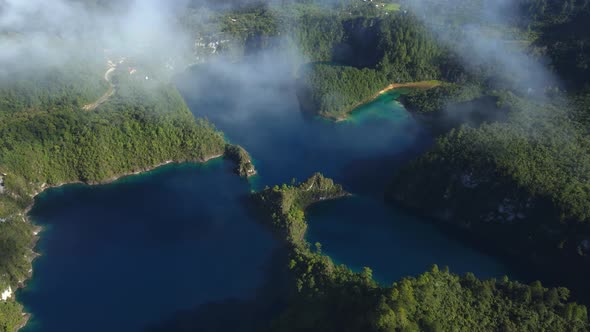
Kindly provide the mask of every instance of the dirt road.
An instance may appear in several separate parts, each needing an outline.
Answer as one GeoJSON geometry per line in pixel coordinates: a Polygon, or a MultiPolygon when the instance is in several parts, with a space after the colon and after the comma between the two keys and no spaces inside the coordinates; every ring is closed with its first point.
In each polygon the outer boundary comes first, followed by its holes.
{"type": "Polygon", "coordinates": [[[96,101],[90,104],[83,106],[83,109],[89,111],[95,110],[98,107],[107,101],[115,92],[115,87],[113,83],[112,83],[110,79],[110,75],[115,71],[115,67],[110,67],[105,73],[104,78],[109,84],[109,88],[107,92],[96,101]]]}

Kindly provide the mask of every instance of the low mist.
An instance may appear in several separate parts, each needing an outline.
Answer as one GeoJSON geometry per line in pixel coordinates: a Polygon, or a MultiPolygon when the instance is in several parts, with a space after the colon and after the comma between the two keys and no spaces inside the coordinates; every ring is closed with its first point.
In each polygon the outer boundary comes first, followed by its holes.
{"type": "Polygon", "coordinates": [[[474,70],[484,69],[493,74],[493,78],[502,86],[509,86],[514,89],[529,94],[543,93],[547,88],[559,86],[559,79],[547,68],[548,60],[538,55],[534,55],[525,36],[521,35],[522,31],[513,29],[515,18],[523,20],[522,1],[504,0],[474,1],[470,0],[447,0],[443,1],[425,0],[411,0],[404,4],[422,20],[422,22],[434,32],[439,40],[444,43],[460,56],[467,68],[474,70]],[[465,11],[465,20],[451,30],[441,23],[449,21],[449,15],[455,14],[459,11],[465,11]]]}
{"type": "Polygon", "coordinates": [[[168,61],[178,61],[190,55],[191,39],[187,31],[181,28],[177,19],[177,14],[186,8],[187,2],[183,0],[164,1],[146,0],[101,1],[63,0],[0,0],[0,67],[3,71],[10,68],[31,69],[62,65],[75,59],[81,59],[85,61],[100,60],[106,55],[122,57],[141,57],[159,62],[168,61]]]}

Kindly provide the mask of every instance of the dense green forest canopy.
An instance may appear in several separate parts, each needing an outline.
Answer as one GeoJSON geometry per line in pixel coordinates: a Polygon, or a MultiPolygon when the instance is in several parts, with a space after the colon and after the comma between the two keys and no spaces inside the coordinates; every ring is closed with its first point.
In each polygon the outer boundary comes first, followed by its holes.
{"type": "MultiPolygon", "coordinates": [[[[298,47],[304,66],[297,70],[301,104],[316,115],[338,119],[391,83],[438,79],[448,82],[431,90],[412,92],[403,99],[409,109],[426,117],[454,110],[457,104],[490,97],[497,104],[488,110],[508,109],[508,118],[500,121],[492,115],[472,126],[462,126],[440,137],[431,150],[398,173],[388,198],[488,237],[503,237],[505,248],[554,268],[565,257],[573,270],[588,271],[590,251],[590,141],[588,137],[590,121],[588,31],[589,6],[587,0],[518,0],[520,11],[505,16],[503,23],[475,20],[487,1],[423,1],[425,7],[438,14],[431,19],[455,40],[463,40],[465,25],[476,24],[534,59],[548,58],[550,70],[564,82],[548,82],[541,93],[551,91],[549,102],[510,82],[516,81],[493,64],[464,64],[458,44],[443,43],[424,21],[425,12],[413,12],[410,1],[380,7],[370,2],[352,1],[317,4],[312,1],[249,1],[227,10],[228,0],[204,10],[203,1],[195,1],[180,21],[203,47],[215,46],[212,53],[238,60],[265,49],[298,47]]],[[[77,181],[96,183],[169,161],[199,161],[225,152],[240,162],[237,171],[246,175],[252,165],[244,149],[226,145],[220,132],[204,120],[195,120],[173,86],[160,80],[140,81],[125,73],[116,75],[116,93],[93,112],[81,108],[101,97],[109,88],[101,61],[84,63],[70,62],[63,68],[49,68],[33,73],[8,72],[10,80],[0,79],[0,185],[0,291],[20,284],[27,278],[33,257],[34,227],[22,220],[34,194],[48,186],[77,181]]],[[[293,295],[288,310],[272,325],[275,330],[371,331],[526,330],[575,331],[588,329],[586,308],[568,301],[569,292],[562,288],[545,288],[539,283],[526,285],[504,279],[481,281],[470,275],[461,277],[436,267],[421,276],[403,279],[390,287],[376,284],[368,268],[358,274],[336,264],[305,242],[305,207],[317,200],[346,195],[340,186],[318,175],[300,185],[269,188],[254,196],[267,221],[289,244],[293,295]]],[[[18,302],[0,302],[0,330],[13,331],[23,320],[18,302]]],[[[117,7],[113,0],[83,1],[101,9],[117,7]]]]}
{"type": "MultiPolygon", "coordinates": [[[[439,78],[449,83],[430,90],[413,92],[402,99],[410,110],[433,122],[448,123],[447,116],[453,116],[453,127],[465,122],[470,124],[441,137],[430,152],[406,168],[398,177],[390,197],[423,211],[442,216],[454,215],[457,223],[493,237],[509,232],[512,245],[527,256],[534,252],[541,257],[579,257],[572,266],[587,265],[590,232],[587,226],[589,205],[588,130],[589,117],[588,85],[588,1],[523,0],[509,3],[511,11],[502,16],[479,20],[482,9],[498,4],[484,1],[422,1],[424,9],[413,13],[411,3],[400,0],[401,10],[387,11],[374,6],[350,3],[326,9],[316,6],[292,5],[281,9],[267,5],[264,10],[247,8],[231,14],[233,20],[247,19],[246,12],[263,13],[265,27],[257,27],[267,42],[280,35],[299,47],[307,63],[299,72],[299,98],[304,109],[331,119],[342,119],[347,113],[391,83],[439,78]],[[452,43],[466,38],[465,26],[475,25],[481,35],[502,43],[507,50],[549,69],[546,81],[531,82],[538,91],[523,83],[518,73],[504,70],[499,62],[465,62],[462,56],[470,44],[452,43]],[[477,121],[468,121],[475,116],[461,113],[466,104],[476,113],[477,121]],[[441,35],[430,31],[434,27],[445,34],[445,44],[440,41],[441,35]]],[[[266,42],[262,44],[255,40],[262,47],[281,47],[280,43],[266,42]]],[[[228,25],[236,22],[225,20],[228,25]]]]}
{"type": "Polygon", "coordinates": [[[547,13],[539,23],[541,33],[537,43],[547,48],[547,53],[550,57],[552,61],[552,66],[566,82],[569,89],[577,90],[586,87],[590,84],[590,51],[586,46],[590,41],[590,29],[588,29],[588,21],[590,18],[590,4],[584,1],[584,5],[580,4],[581,7],[565,6],[567,15],[563,14],[560,18],[555,18],[547,13]]]}
{"type": "MultiPolygon", "coordinates": [[[[456,91],[472,90],[475,84],[479,95],[497,97],[497,107],[485,108],[491,114],[502,108],[508,109],[509,115],[507,121],[489,120],[481,126],[462,126],[439,138],[431,150],[397,174],[389,196],[395,201],[469,230],[494,243],[500,237],[506,239],[502,246],[496,245],[499,251],[514,253],[526,260],[538,262],[549,274],[561,274],[556,270],[565,269],[573,275],[580,275],[589,269],[590,237],[589,216],[587,212],[590,208],[590,146],[588,121],[590,108],[587,85],[587,61],[589,54],[584,45],[588,37],[586,17],[589,9],[587,1],[521,1],[527,15],[512,21],[513,27],[529,30],[531,62],[538,56],[548,56],[550,70],[558,78],[557,85],[540,94],[530,94],[507,85],[489,84],[485,70],[479,73],[460,90],[447,85],[424,92],[415,92],[403,98],[411,110],[434,115],[441,112],[452,113],[457,109],[457,103],[465,100],[465,93],[456,91]]],[[[575,284],[580,289],[588,289],[581,280],[575,284]]]]}
{"type": "Polygon", "coordinates": [[[318,200],[333,199],[345,195],[343,189],[318,173],[308,180],[296,186],[274,186],[252,196],[259,209],[263,219],[288,245],[291,259],[289,266],[293,273],[291,305],[272,326],[272,331],[300,331],[305,330],[338,331],[441,331],[458,330],[481,331],[522,331],[526,330],[569,331],[584,331],[589,328],[586,307],[567,302],[569,291],[563,288],[545,288],[538,282],[527,285],[503,279],[479,280],[471,273],[461,277],[435,266],[428,272],[414,278],[405,278],[389,287],[379,285],[373,280],[371,270],[366,268],[360,273],[354,273],[344,265],[335,265],[328,256],[321,255],[321,244],[316,244],[314,249],[305,241],[304,236],[307,226],[304,209],[318,200]]]}
{"type": "MultiPolygon", "coordinates": [[[[79,63],[60,68],[51,68],[37,72],[18,73],[0,84],[0,172],[2,187],[0,195],[0,289],[4,290],[11,286],[14,291],[28,276],[34,254],[31,249],[34,241],[34,226],[24,220],[25,209],[32,203],[32,197],[46,187],[71,182],[99,183],[127,173],[146,169],[168,161],[200,161],[224,153],[225,145],[223,135],[204,119],[195,120],[177,91],[170,83],[150,81],[134,78],[127,74],[119,76],[116,92],[107,102],[93,111],[83,110],[81,106],[94,101],[107,91],[108,84],[103,80],[104,69],[79,63]]],[[[19,305],[13,301],[0,302],[0,331],[13,331],[23,320],[19,305]]]]}
{"type": "Polygon", "coordinates": [[[362,69],[320,63],[307,66],[302,69],[300,84],[303,85],[299,92],[302,105],[313,113],[331,119],[340,120],[345,118],[348,112],[358,106],[372,96],[386,85],[387,81],[374,70],[366,68],[362,69]]]}
{"type": "Polygon", "coordinates": [[[318,39],[310,49],[325,50],[308,56],[321,63],[314,66],[309,66],[301,71],[300,88],[300,97],[305,100],[306,108],[314,110],[316,114],[333,119],[341,119],[356,107],[374,97],[378,92],[391,83],[395,83],[439,79],[453,81],[458,79],[460,75],[445,48],[435,42],[434,36],[412,16],[403,12],[396,12],[382,17],[336,18],[327,18],[334,21],[330,26],[318,26],[313,22],[327,22],[320,16],[306,19],[309,21],[302,30],[308,33],[298,37],[310,41],[309,36],[318,35],[318,31],[328,28],[328,36],[336,36],[340,39],[331,38],[327,43],[318,39]]]}

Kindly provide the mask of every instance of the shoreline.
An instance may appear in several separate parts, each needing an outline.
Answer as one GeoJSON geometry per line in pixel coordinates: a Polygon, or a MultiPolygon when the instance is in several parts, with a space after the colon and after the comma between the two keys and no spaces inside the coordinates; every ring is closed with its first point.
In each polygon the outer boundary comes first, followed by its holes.
{"type": "Polygon", "coordinates": [[[422,81],[403,83],[397,83],[391,84],[385,88],[378,92],[375,98],[382,94],[390,91],[395,89],[404,88],[427,89],[433,88],[442,84],[442,82],[434,80],[430,81],[422,81]]]}
{"type": "Polygon", "coordinates": [[[403,83],[393,83],[389,85],[372,96],[356,104],[348,110],[342,115],[334,118],[334,116],[326,119],[332,120],[337,123],[342,122],[348,120],[349,116],[359,107],[374,101],[381,95],[393,90],[398,89],[406,88],[415,89],[425,89],[425,90],[433,88],[442,84],[442,82],[435,80],[430,81],[422,81],[403,83]]]}
{"type": "MultiPolygon", "coordinates": [[[[16,298],[16,293],[19,289],[23,289],[27,287],[27,282],[33,277],[33,262],[42,255],[34,251],[40,238],[40,234],[43,230],[42,226],[36,225],[29,219],[28,215],[35,203],[35,198],[40,194],[50,189],[72,184],[82,184],[90,186],[103,185],[109,184],[126,177],[138,175],[149,172],[161,167],[171,164],[194,163],[204,164],[211,160],[220,158],[224,156],[224,153],[219,153],[213,155],[207,156],[199,160],[167,160],[158,164],[123,173],[112,177],[106,180],[85,182],[83,181],[73,181],[50,185],[43,184],[40,189],[32,194],[33,202],[24,210],[23,215],[24,222],[28,223],[34,227],[33,233],[34,237],[30,248],[32,253],[32,257],[30,261],[31,267],[25,280],[19,282],[14,291],[14,301],[18,302],[16,298]]],[[[23,311],[24,322],[16,328],[15,332],[17,332],[26,326],[32,314],[23,311]]]]}

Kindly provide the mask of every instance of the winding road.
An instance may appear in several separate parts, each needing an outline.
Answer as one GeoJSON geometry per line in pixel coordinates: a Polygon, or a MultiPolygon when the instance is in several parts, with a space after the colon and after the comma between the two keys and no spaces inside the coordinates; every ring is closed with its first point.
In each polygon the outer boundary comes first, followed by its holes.
{"type": "Polygon", "coordinates": [[[96,101],[90,104],[83,106],[83,110],[90,111],[94,110],[101,105],[107,101],[115,92],[115,85],[111,82],[110,77],[110,75],[114,72],[116,68],[115,67],[111,67],[105,72],[104,79],[109,83],[109,87],[106,93],[102,96],[96,101]]]}

